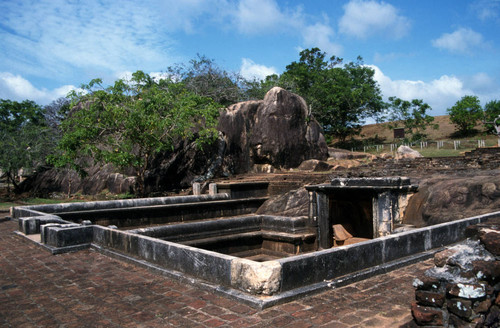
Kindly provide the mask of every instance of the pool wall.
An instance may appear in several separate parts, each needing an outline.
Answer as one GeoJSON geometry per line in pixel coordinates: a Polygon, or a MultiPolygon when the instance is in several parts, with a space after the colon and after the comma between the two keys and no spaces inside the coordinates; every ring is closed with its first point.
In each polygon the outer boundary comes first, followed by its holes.
{"type": "Polygon", "coordinates": [[[19,230],[25,234],[40,234],[40,226],[49,223],[58,223],[62,224],[79,223],[86,221],[105,226],[114,225],[118,227],[133,227],[144,225],[172,223],[211,218],[233,216],[253,213],[268,198],[229,199],[229,194],[217,194],[213,195],[182,196],[125,200],[71,203],[25,206],[11,208],[11,216],[19,221],[19,230]]]}
{"type": "Polygon", "coordinates": [[[57,238],[46,238],[51,248],[60,245],[71,246],[72,241],[82,242],[82,238],[75,238],[78,230],[86,237],[85,243],[96,248],[111,250],[120,254],[157,265],[212,284],[224,286],[260,297],[277,295],[296,291],[315,290],[328,287],[331,282],[344,276],[368,269],[375,268],[400,261],[412,256],[440,249],[444,246],[458,242],[466,238],[464,234],[466,226],[483,222],[491,218],[500,217],[500,212],[488,214],[399,233],[359,243],[261,263],[162,240],[129,232],[95,225],[89,226],[69,227],[49,225],[44,228],[45,234],[55,233],[57,238]]]}

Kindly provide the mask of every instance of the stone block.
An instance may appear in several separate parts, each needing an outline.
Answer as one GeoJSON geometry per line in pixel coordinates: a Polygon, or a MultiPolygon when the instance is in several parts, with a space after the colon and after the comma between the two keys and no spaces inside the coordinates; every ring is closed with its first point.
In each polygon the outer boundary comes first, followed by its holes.
{"type": "Polygon", "coordinates": [[[201,195],[201,184],[198,182],[195,183],[194,182],[192,186],[193,194],[194,195],[196,196],[201,195]]]}
{"type": "Polygon", "coordinates": [[[464,230],[468,223],[457,221],[452,223],[446,224],[442,224],[430,227],[431,231],[431,248],[436,248],[445,246],[459,241],[464,238],[464,230]]]}
{"type": "Polygon", "coordinates": [[[494,285],[500,281],[500,261],[487,261],[479,260],[472,262],[472,270],[478,280],[483,281],[487,281],[494,285]]]}
{"type": "Polygon", "coordinates": [[[500,309],[497,305],[493,305],[490,309],[489,313],[487,314],[484,322],[484,326],[487,327],[496,327],[500,326],[500,309]]]}
{"type": "Polygon", "coordinates": [[[458,283],[454,284],[450,284],[448,288],[448,294],[455,297],[459,297],[465,299],[471,299],[473,300],[482,298],[486,296],[486,289],[484,285],[477,284],[458,283]]]}
{"type": "Polygon", "coordinates": [[[416,231],[406,232],[384,238],[384,261],[386,262],[394,260],[411,255],[417,253],[425,251],[425,239],[428,234],[428,230],[422,230],[416,231]]]}
{"type": "Polygon", "coordinates": [[[419,306],[415,301],[411,306],[412,314],[417,324],[423,326],[446,326],[447,322],[447,315],[443,310],[432,307],[419,306]]]}
{"type": "Polygon", "coordinates": [[[335,278],[352,272],[352,264],[353,260],[350,258],[350,254],[346,250],[348,247],[340,247],[325,251],[296,256],[292,258],[285,258],[278,261],[282,264],[283,277],[281,292],[285,291],[335,278]]]}
{"type": "Polygon", "coordinates": [[[441,308],[444,304],[446,297],[445,293],[430,292],[430,291],[417,290],[415,294],[417,302],[421,305],[425,306],[429,306],[441,308]]]}
{"type": "Polygon", "coordinates": [[[450,312],[465,320],[469,321],[471,320],[474,313],[472,310],[472,303],[470,300],[466,300],[461,298],[455,298],[453,299],[449,299],[447,303],[447,307],[449,311],[450,312]]]}
{"type": "Polygon", "coordinates": [[[256,294],[271,295],[279,292],[281,283],[281,266],[279,262],[275,261],[268,261],[260,263],[244,259],[234,259],[231,264],[231,285],[237,288],[239,288],[251,294],[256,294]]]}
{"type": "Polygon", "coordinates": [[[480,238],[481,241],[484,245],[487,250],[496,256],[500,256],[500,231],[488,230],[486,231],[489,231],[485,233],[481,233],[480,238]]]}
{"type": "Polygon", "coordinates": [[[215,183],[210,183],[209,186],[209,195],[213,196],[213,195],[217,194],[217,184],[215,183]]]}
{"type": "Polygon", "coordinates": [[[88,244],[92,242],[93,234],[93,226],[83,226],[76,224],[55,224],[52,223],[41,226],[41,241],[45,244],[55,247],[62,247],[78,245],[84,244],[88,244]]]}
{"type": "Polygon", "coordinates": [[[492,300],[489,298],[484,299],[486,300],[476,302],[473,307],[474,312],[477,313],[485,313],[488,311],[492,304],[492,300]]]}
{"type": "Polygon", "coordinates": [[[441,267],[442,267],[447,264],[449,258],[458,252],[458,250],[454,249],[446,249],[446,250],[439,252],[434,255],[434,262],[436,266],[441,267]]]}
{"type": "Polygon", "coordinates": [[[414,287],[418,290],[423,290],[436,292],[441,289],[441,283],[439,279],[435,277],[423,276],[422,277],[414,279],[413,284],[414,287]]]}
{"type": "Polygon", "coordinates": [[[449,327],[458,328],[472,328],[477,327],[476,324],[463,319],[456,315],[452,313],[450,313],[448,323],[449,321],[449,327]]]}

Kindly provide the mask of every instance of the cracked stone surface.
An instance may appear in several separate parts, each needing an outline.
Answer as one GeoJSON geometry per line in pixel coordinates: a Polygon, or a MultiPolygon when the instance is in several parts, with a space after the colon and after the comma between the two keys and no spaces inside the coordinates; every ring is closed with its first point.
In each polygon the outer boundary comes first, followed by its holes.
{"type": "Polygon", "coordinates": [[[413,327],[410,304],[414,301],[415,293],[411,282],[434,264],[429,260],[374,277],[340,288],[330,290],[308,297],[260,311],[232,300],[151,272],[143,268],[113,259],[92,250],[63,254],[54,256],[13,233],[18,227],[15,221],[0,222],[0,327],[338,327],[413,327]]]}

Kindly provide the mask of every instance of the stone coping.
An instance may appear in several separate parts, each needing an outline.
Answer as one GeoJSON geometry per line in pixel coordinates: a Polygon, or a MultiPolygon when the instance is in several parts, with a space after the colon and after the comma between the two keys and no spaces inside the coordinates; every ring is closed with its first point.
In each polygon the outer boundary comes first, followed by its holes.
{"type": "Polygon", "coordinates": [[[206,213],[207,218],[248,214],[255,210],[268,197],[243,199],[230,199],[227,193],[212,195],[188,196],[154,198],[122,201],[85,202],[12,207],[11,211],[12,217],[19,221],[19,230],[26,234],[35,234],[40,233],[40,225],[51,223],[67,224],[87,220],[106,225],[132,224],[132,226],[156,223],[175,223],[177,219],[181,221],[188,221],[197,219],[202,213],[206,213]],[[251,210],[241,210],[247,207],[251,210]]]}
{"type": "Polygon", "coordinates": [[[220,182],[216,183],[216,184],[218,188],[222,187],[226,188],[230,187],[235,188],[241,187],[244,188],[256,186],[262,187],[266,187],[271,183],[268,181],[246,181],[242,182],[220,182]]]}
{"type": "Polygon", "coordinates": [[[410,178],[406,177],[360,177],[344,178],[338,177],[340,178],[332,178],[330,184],[333,186],[339,186],[343,187],[348,186],[357,186],[361,187],[370,186],[411,186],[410,178]]]}
{"type": "Polygon", "coordinates": [[[198,195],[176,196],[162,197],[144,198],[120,200],[82,202],[36,205],[13,207],[9,210],[12,217],[17,218],[22,215],[25,216],[23,212],[43,213],[43,215],[50,214],[54,214],[64,212],[70,212],[90,210],[111,209],[116,209],[134,207],[162,205],[199,202],[203,201],[226,200],[230,199],[230,195],[223,193],[212,195],[198,195]]]}

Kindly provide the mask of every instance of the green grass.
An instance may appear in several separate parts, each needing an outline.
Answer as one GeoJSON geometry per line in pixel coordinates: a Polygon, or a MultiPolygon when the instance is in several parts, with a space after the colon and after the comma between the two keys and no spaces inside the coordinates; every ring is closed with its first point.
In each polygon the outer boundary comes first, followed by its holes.
{"type": "MultiPolygon", "coordinates": [[[[426,148],[420,149],[420,147],[413,147],[411,148],[419,152],[422,156],[427,157],[454,157],[463,156],[465,152],[471,151],[476,148],[460,148],[456,150],[452,149],[446,149],[426,148]]],[[[366,153],[376,154],[374,155],[379,155],[383,153],[390,153],[390,150],[385,149],[378,152],[374,151],[371,149],[366,153]]],[[[394,151],[393,154],[394,156],[394,151]]]]}
{"type": "MultiPolygon", "coordinates": [[[[438,149],[435,141],[429,141],[428,146],[421,149],[419,143],[415,143],[411,148],[421,153],[425,157],[451,157],[462,156],[466,152],[476,149],[478,144],[477,139],[469,138],[471,139],[455,139],[455,141],[460,141],[460,145],[455,151],[454,146],[454,140],[450,139],[441,140],[444,144],[444,146],[438,149]]],[[[366,148],[366,152],[377,155],[384,153],[390,153],[390,144],[385,144],[383,150],[380,144],[377,152],[377,145],[366,146],[365,148],[355,150],[362,151],[366,148]]],[[[492,138],[484,138],[479,140],[485,140],[485,146],[490,147],[497,146],[497,137],[492,138]]]]}
{"type": "Polygon", "coordinates": [[[76,202],[81,200],[65,199],[57,199],[35,198],[25,198],[27,199],[22,199],[13,201],[7,200],[0,200],[0,211],[6,211],[10,209],[10,207],[20,206],[35,205],[48,204],[52,204],[66,202],[76,202]]]}
{"type": "Polygon", "coordinates": [[[120,194],[114,195],[106,193],[107,194],[101,194],[94,196],[90,196],[72,195],[77,197],[75,198],[25,198],[13,200],[5,199],[0,199],[0,211],[8,211],[11,207],[20,206],[37,205],[52,204],[72,202],[80,202],[100,200],[108,200],[129,199],[134,197],[130,194],[120,194]]]}

